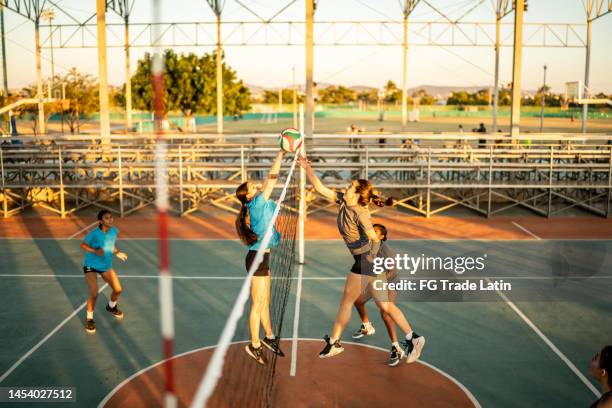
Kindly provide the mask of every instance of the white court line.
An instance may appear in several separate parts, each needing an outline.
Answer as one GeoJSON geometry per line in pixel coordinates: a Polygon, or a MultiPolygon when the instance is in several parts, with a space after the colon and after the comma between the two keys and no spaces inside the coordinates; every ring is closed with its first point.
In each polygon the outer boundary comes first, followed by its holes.
{"type": "MultiPolygon", "coordinates": [[[[570,369],[593,393],[598,398],[602,397],[599,391],[576,367],[547,337],[512,301],[510,301],[506,295],[500,291],[497,291],[498,294],[521,318],[548,346],[570,369]]],[[[489,282],[491,281],[487,278],[489,282]]]]}
{"type": "Polygon", "coordinates": [[[89,229],[93,226],[99,222],[97,221],[96,221],[91,224],[87,226],[75,233],[66,239],[72,239],[79,235],[82,232],[89,229]]]}
{"type": "MultiPolygon", "coordinates": [[[[40,341],[12,365],[0,378],[0,384],[7,377],[33,353],[39,348],[52,336],[60,329],[73,317],[78,313],[86,306],[87,302],[85,302],[82,304],[60,323],[40,341]]],[[[98,291],[98,294],[108,286],[106,282],[98,291]]]]}
{"type": "Polygon", "coordinates": [[[512,224],[524,232],[528,234],[537,240],[541,240],[541,238],[524,227],[517,223],[513,221],[512,220],[512,224]]]}
{"type": "Polygon", "coordinates": [[[299,320],[300,312],[301,294],[302,288],[303,268],[303,264],[298,265],[298,275],[296,293],[296,299],[294,317],[293,326],[292,349],[290,372],[290,376],[296,376],[297,359],[298,339],[299,320]]]}

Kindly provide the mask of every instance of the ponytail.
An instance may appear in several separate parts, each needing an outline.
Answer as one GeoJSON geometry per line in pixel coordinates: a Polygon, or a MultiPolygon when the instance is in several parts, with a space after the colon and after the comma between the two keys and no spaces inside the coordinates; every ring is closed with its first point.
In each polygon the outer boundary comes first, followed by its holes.
{"type": "Polygon", "coordinates": [[[236,191],[236,196],[242,204],[238,215],[235,221],[235,227],[240,240],[246,245],[250,246],[256,243],[258,239],[257,234],[252,230],[247,222],[248,213],[247,200],[248,185],[246,181],[238,187],[236,191]]]}
{"type": "Polygon", "coordinates": [[[358,200],[358,204],[363,206],[367,206],[372,203],[380,207],[388,206],[392,206],[395,204],[395,200],[393,198],[389,198],[385,199],[379,196],[374,193],[374,189],[372,184],[369,180],[363,179],[358,179],[356,186],[356,192],[359,196],[358,200]]]}
{"type": "Polygon", "coordinates": [[[391,197],[385,199],[380,196],[376,195],[372,195],[371,198],[372,203],[380,207],[389,206],[393,206],[395,203],[395,199],[391,197]]]}

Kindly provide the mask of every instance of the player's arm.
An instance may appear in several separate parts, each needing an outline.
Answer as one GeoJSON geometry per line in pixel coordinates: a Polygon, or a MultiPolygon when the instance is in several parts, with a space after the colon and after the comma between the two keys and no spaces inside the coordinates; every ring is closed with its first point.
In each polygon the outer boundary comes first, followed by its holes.
{"type": "Polygon", "coordinates": [[[300,164],[305,170],[306,174],[316,191],[324,197],[330,200],[335,200],[335,195],[334,191],[330,189],[323,184],[315,173],[306,157],[303,156],[298,159],[300,164]]]}
{"type": "Polygon", "coordinates": [[[104,252],[102,248],[97,248],[97,249],[92,247],[84,241],[83,240],[80,244],[81,248],[87,252],[89,252],[99,256],[103,256],[104,254],[104,252]]]}
{"type": "Polygon", "coordinates": [[[367,256],[368,261],[372,262],[378,255],[381,244],[380,240],[374,229],[369,215],[363,213],[358,216],[358,222],[365,232],[367,237],[371,242],[371,247],[369,252],[367,256]]]}
{"type": "Polygon", "coordinates": [[[281,149],[277,155],[271,167],[267,177],[262,185],[262,193],[267,201],[270,197],[275,185],[278,178],[279,171],[282,163],[282,159],[285,151],[281,149]]]}

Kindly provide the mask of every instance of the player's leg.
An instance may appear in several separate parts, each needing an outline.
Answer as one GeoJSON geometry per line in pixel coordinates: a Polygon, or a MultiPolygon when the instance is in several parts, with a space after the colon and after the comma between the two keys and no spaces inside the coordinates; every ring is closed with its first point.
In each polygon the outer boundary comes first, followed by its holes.
{"type": "Polygon", "coordinates": [[[362,279],[360,274],[350,272],[347,277],[342,297],[333,326],[331,338],[326,338],[326,345],[319,355],[321,358],[330,357],[339,354],[344,351],[339,342],[339,340],[347,324],[350,319],[352,308],[355,302],[359,297],[362,291],[362,279]]]}
{"type": "Polygon", "coordinates": [[[101,274],[102,278],[107,282],[112,289],[112,292],[110,300],[106,307],[106,310],[111,313],[118,318],[123,318],[124,315],[123,312],[118,309],[117,304],[118,299],[122,292],[122,287],[118,277],[115,271],[112,268],[107,271],[101,274]]]}
{"type": "Polygon", "coordinates": [[[365,336],[370,336],[375,334],[375,329],[369,320],[366,304],[372,297],[372,296],[368,288],[366,292],[362,293],[359,297],[354,304],[357,311],[361,319],[362,325],[361,323],[360,327],[352,336],[353,339],[359,339],[365,336]]]}
{"type": "Polygon", "coordinates": [[[96,330],[94,321],[93,316],[95,305],[97,298],[98,294],[97,273],[92,271],[93,272],[85,272],[85,277],[89,292],[86,309],[86,330],[91,333],[94,333],[96,330]]]}
{"type": "Polygon", "coordinates": [[[262,314],[265,303],[266,276],[253,276],[251,287],[251,308],[249,320],[249,324],[251,336],[251,341],[256,348],[260,346],[260,329],[262,322],[262,314]]]}
{"type": "Polygon", "coordinates": [[[263,307],[261,313],[261,323],[264,330],[265,336],[261,341],[261,343],[273,352],[280,356],[284,356],[284,354],[280,348],[279,338],[274,335],[270,317],[270,301],[271,279],[269,275],[264,277],[265,293],[265,298],[263,307]]]}
{"type": "Polygon", "coordinates": [[[372,284],[376,278],[371,276],[372,293],[380,310],[388,314],[391,318],[402,330],[406,335],[404,344],[407,357],[407,362],[411,363],[417,360],[420,355],[425,343],[425,338],[413,332],[412,328],[406,319],[402,311],[396,306],[394,302],[390,301],[389,292],[385,290],[377,290],[372,284]]]}

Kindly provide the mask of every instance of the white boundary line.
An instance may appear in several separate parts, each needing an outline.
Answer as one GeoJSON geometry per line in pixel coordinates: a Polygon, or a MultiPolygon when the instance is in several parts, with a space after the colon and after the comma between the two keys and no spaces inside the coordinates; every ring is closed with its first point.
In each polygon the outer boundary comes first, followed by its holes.
{"type": "Polygon", "coordinates": [[[528,234],[537,240],[542,240],[541,238],[524,227],[514,221],[512,221],[512,224],[524,232],[528,234]]]}
{"type": "MultiPolygon", "coordinates": [[[[135,378],[147,371],[156,367],[164,363],[167,360],[161,360],[136,372],[121,382],[106,395],[98,405],[97,408],[103,408],[110,399],[124,386],[135,378]]],[[[461,389],[474,405],[475,408],[481,408],[481,405],[471,392],[460,382],[449,374],[427,362],[421,360],[417,360],[416,363],[421,364],[433,370],[447,378],[461,389]]],[[[212,345],[194,349],[171,357],[174,359],[186,356],[190,354],[195,353],[216,347],[216,345],[212,345]]],[[[389,351],[381,347],[365,344],[346,341],[342,343],[369,348],[387,353],[389,351]]],[[[299,338],[300,341],[316,341],[320,343],[321,339],[307,338],[299,338]]],[[[231,344],[239,344],[246,343],[250,340],[232,342],[231,344]]]]}
{"type": "Polygon", "coordinates": [[[84,231],[88,230],[89,229],[93,226],[99,222],[97,221],[96,221],[91,224],[87,226],[75,233],[66,239],[69,239],[67,240],[73,239],[77,236],[84,231]]]}
{"type": "MultiPolygon", "coordinates": [[[[39,348],[52,336],[60,329],[73,317],[78,313],[86,306],[87,302],[84,302],[61,322],[33,347],[14,363],[0,378],[0,384],[7,377],[32,354],[39,348]]],[[[98,291],[98,294],[108,286],[106,282],[98,291]]]]}
{"type": "MultiPolygon", "coordinates": [[[[506,295],[500,291],[496,291],[498,294],[508,305],[546,344],[570,369],[589,389],[597,398],[601,398],[601,393],[597,389],[576,367],[548,338],[512,301],[508,299],[506,295]]],[[[491,281],[487,278],[489,282],[491,281]]]]}
{"type": "Polygon", "coordinates": [[[297,364],[298,338],[301,296],[302,288],[303,268],[303,264],[298,264],[298,275],[296,293],[296,299],[294,317],[293,326],[292,349],[290,372],[290,376],[296,376],[297,364]]]}

